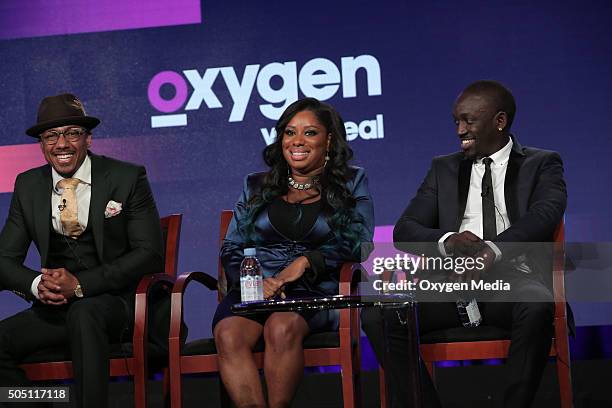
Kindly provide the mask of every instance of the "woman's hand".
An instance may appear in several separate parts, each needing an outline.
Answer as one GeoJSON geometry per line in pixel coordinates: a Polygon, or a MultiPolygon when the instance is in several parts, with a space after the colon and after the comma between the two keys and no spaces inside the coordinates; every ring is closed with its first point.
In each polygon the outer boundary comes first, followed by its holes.
{"type": "Polygon", "coordinates": [[[304,255],[297,258],[275,277],[279,278],[284,284],[295,281],[301,277],[304,273],[306,269],[310,266],[308,259],[304,255]]]}
{"type": "Polygon", "coordinates": [[[285,284],[295,281],[301,277],[310,265],[308,260],[305,256],[301,256],[296,259],[276,276],[272,278],[267,278],[263,280],[264,299],[269,299],[279,295],[284,299],[285,297],[283,290],[285,284]]]}
{"type": "Polygon", "coordinates": [[[263,280],[263,289],[264,299],[268,300],[275,297],[279,295],[283,298],[285,297],[282,291],[284,283],[279,279],[274,277],[270,277],[263,280]]]}

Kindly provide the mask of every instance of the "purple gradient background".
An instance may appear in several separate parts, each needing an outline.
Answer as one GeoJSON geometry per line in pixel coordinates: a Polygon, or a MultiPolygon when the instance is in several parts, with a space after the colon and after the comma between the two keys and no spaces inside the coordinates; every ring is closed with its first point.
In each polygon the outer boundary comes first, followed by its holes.
{"type": "MultiPolygon", "coordinates": [[[[498,78],[511,87],[518,100],[519,112],[513,128],[523,144],[558,150],[564,159],[570,199],[567,214],[567,239],[577,241],[612,241],[611,194],[607,180],[612,173],[610,146],[612,80],[609,74],[612,63],[610,4],[590,0],[579,4],[546,1],[536,3],[475,1],[469,6],[447,2],[426,2],[310,1],[307,11],[302,4],[279,1],[255,2],[206,2],[202,12],[199,0],[147,1],[0,0],[0,48],[3,64],[0,74],[0,120],[2,124],[0,161],[33,141],[22,133],[32,124],[40,97],[70,90],[81,97],[90,113],[103,119],[95,133],[93,151],[146,165],[161,214],[184,212],[179,270],[216,271],[218,215],[221,208],[231,208],[238,196],[244,174],[262,169],[260,154],[263,145],[258,128],[274,125],[260,115],[256,106],[264,101],[254,93],[243,123],[228,123],[229,97],[220,80],[212,88],[223,101],[223,109],[190,110],[188,127],[150,129],[150,116],[159,114],[146,95],[149,81],[159,72],[234,66],[239,76],[246,64],[297,61],[299,66],[313,57],[325,57],[337,63],[341,56],[371,54],[380,59],[384,95],[373,97],[342,98],[338,95],[328,101],[338,108],[345,120],[362,120],[382,111],[385,117],[385,140],[351,142],[357,164],[367,169],[375,204],[378,241],[390,241],[390,228],[417,189],[434,156],[458,149],[449,109],[460,88],[477,78],[498,78]]],[[[217,297],[196,285],[188,289],[186,302],[190,339],[208,335],[217,297]]],[[[580,337],[574,357],[610,355],[610,328],[580,327],[580,333],[598,340],[594,343],[580,337]]],[[[612,305],[574,305],[578,323],[610,322],[612,305]]],[[[0,293],[0,319],[28,306],[12,294],[0,293]]],[[[0,223],[6,215],[11,194],[0,194],[0,223]]],[[[36,252],[28,260],[34,268],[38,261],[36,252]]]]}
{"type": "Polygon", "coordinates": [[[1,0],[0,5],[0,39],[11,39],[119,30],[170,26],[201,23],[200,0],[76,0],[71,1],[61,0],[1,0]]]}

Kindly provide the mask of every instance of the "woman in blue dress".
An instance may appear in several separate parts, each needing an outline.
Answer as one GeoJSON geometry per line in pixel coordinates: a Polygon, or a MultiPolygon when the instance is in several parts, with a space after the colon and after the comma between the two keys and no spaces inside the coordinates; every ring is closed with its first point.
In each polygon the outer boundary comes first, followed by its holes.
{"type": "Polygon", "coordinates": [[[298,298],[338,293],[339,269],[343,262],[361,260],[361,243],[372,243],[374,223],[373,207],[364,170],[348,164],[353,154],[347,142],[344,123],[334,108],[313,98],[306,98],[289,105],[276,124],[277,140],[263,150],[264,161],[270,167],[268,172],[250,174],[245,179],[242,194],[234,210],[234,216],[221,249],[221,258],[227,278],[228,293],[218,307],[213,320],[213,331],[219,355],[219,367],[222,380],[236,407],[288,407],[303,373],[303,340],[309,333],[338,329],[338,314],[334,311],[285,312],[261,314],[246,317],[233,315],[229,307],[240,302],[239,270],[244,248],[255,247],[263,269],[264,298],[298,298]],[[264,371],[268,399],[266,403],[252,351],[262,335],[265,343],[264,371]]]}

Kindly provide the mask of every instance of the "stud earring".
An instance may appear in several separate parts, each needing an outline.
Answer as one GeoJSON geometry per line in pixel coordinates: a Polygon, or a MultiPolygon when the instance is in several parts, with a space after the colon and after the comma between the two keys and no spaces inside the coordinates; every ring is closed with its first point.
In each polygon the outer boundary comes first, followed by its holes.
{"type": "Polygon", "coordinates": [[[501,132],[503,129],[504,128],[499,127],[498,130],[499,131],[501,132]]]}

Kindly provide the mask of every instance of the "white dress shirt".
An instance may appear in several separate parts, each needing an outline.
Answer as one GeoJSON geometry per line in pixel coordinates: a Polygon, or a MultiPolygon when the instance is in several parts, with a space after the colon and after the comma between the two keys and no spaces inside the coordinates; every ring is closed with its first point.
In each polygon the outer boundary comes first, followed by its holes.
{"type": "MultiPolygon", "coordinates": [[[[473,233],[482,239],[483,235],[482,190],[482,181],[485,171],[485,166],[482,159],[478,159],[473,163],[471,171],[469,191],[465,209],[460,227],[458,232],[469,231],[473,233]]],[[[498,234],[510,227],[510,221],[507,212],[505,201],[505,194],[504,189],[506,172],[513,143],[511,138],[508,143],[501,149],[489,156],[493,160],[491,164],[491,173],[495,206],[496,229],[498,234]]],[[[456,232],[449,232],[441,237],[439,241],[439,249],[443,256],[447,255],[443,244],[446,239],[456,232]]],[[[496,254],[496,261],[501,260],[501,252],[497,246],[490,241],[485,241],[496,254]]]]}
{"type": "MultiPolygon", "coordinates": [[[[72,177],[81,181],[77,186],[76,191],[76,195],[78,211],[78,221],[84,231],[87,228],[91,195],[91,160],[87,155],[82,164],[72,177]]],[[[51,196],[51,221],[53,229],[58,233],[62,235],[63,231],[60,216],[61,196],[64,190],[57,187],[58,183],[64,178],[52,167],[52,180],[53,186],[51,196]]],[[[42,274],[33,279],[31,286],[31,292],[37,299],[39,298],[38,289],[38,285],[42,276],[42,274]]]]}

